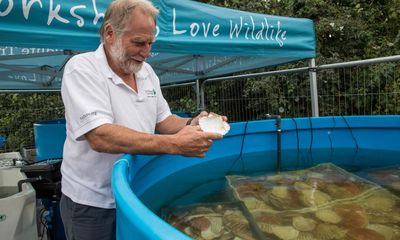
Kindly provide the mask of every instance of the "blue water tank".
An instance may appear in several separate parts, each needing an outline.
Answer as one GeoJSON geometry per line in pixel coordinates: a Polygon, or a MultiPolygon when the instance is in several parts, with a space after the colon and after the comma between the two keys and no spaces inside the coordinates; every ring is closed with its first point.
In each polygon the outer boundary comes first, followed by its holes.
{"type": "Polygon", "coordinates": [[[57,119],[53,120],[41,121],[34,124],[34,134],[36,150],[36,159],[38,160],[53,159],[62,158],[63,154],[63,148],[66,137],[66,124],[64,119],[57,119]]]}
{"type": "MultiPolygon", "coordinates": [[[[175,155],[124,155],[114,165],[112,176],[112,187],[116,202],[117,223],[116,232],[118,240],[138,239],[161,240],[190,240],[191,238],[163,220],[158,214],[164,206],[185,205],[203,196],[204,187],[209,187],[211,183],[218,185],[218,180],[223,179],[229,173],[237,173],[274,172],[277,168],[278,150],[276,125],[274,120],[262,120],[258,121],[232,123],[230,132],[223,139],[215,140],[204,158],[186,157],[175,155]],[[185,194],[192,197],[184,198],[185,194]]],[[[311,118],[292,118],[282,119],[281,137],[282,141],[281,151],[282,170],[297,170],[327,162],[353,169],[363,169],[392,166],[399,164],[400,148],[400,115],[387,116],[338,116],[311,118]]]]}
{"type": "Polygon", "coordinates": [[[0,135],[0,147],[4,147],[4,146],[6,142],[6,137],[2,135],[0,135]]]}

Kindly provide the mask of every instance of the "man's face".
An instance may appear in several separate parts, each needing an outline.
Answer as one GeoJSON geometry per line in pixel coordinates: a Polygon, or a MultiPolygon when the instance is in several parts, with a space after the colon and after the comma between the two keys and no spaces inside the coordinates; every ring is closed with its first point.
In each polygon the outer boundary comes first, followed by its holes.
{"type": "Polygon", "coordinates": [[[115,35],[110,47],[110,51],[111,61],[126,74],[137,73],[141,68],[145,60],[150,54],[151,46],[154,40],[155,23],[151,17],[143,14],[140,10],[136,9],[126,24],[124,32],[119,35],[115,35]]]}

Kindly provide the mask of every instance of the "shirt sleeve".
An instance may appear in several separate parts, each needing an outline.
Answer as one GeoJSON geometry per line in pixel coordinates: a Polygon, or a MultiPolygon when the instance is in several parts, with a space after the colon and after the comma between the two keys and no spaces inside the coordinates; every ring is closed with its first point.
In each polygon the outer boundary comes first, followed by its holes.
{"type": "Polygon", "coordinates": [[[84,61],[77,61],[72,58],[66,66],[64,72],[61,91],[65,109],[65,114],[67,122],[67,129],[72,135],[75,140],[83,140],[83,135],[91,130],[104,124],[113,122],[113,115],[110,103],[108,88],[104,78],[91,64],[84,61]]]}

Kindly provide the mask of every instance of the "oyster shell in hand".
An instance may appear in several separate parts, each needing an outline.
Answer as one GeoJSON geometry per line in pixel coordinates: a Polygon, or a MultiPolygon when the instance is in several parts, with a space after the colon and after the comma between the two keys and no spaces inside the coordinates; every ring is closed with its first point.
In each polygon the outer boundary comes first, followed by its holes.
{"type": "Polygon", "coordinates": [[[227,122],[223,121],[222,117],[216,114],[210,113],[208,116],[199,118],[199,122],[200,128],[205,132],[209,132],[218,133],[222,135],[224,135],[229,132],[230,128],[229,124],[227,122]]]}

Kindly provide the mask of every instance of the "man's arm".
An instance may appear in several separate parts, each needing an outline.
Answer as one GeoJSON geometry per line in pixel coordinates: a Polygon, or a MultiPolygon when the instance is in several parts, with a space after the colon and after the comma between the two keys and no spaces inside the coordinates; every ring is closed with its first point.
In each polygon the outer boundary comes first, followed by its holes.
{"type": "Polygon", "coordinates": [[[161,122],[156,124],[156,129],[159,133],[164,134],[173,134],[178,132],[187,125],[187,122],[191,119],[189,118],[183,118],[175,115],[171,115],[161,122]]]}
{"type": "MultiPolygon", "coordinates": [[[[199,123],[199,119],[208,115],[208,112],[204,111],[203,110],[200,114],[193,118],[182,118],[175,115],[172,115],[168,117],[164,120],[156,125],[156,130],[161,133],[164,134],[171,134],[176,133],[186,126],[189,120],[190,120],[190,125],[193,126],[197,126],[199,123]]],[[[224,117],[224,118],[226,122],[226,117],[224,117]]]]}
{"type": "Polygon", "coordinates": [[[98,152],[117,153],[144,154],[178,154],[186,156],[191,156],[204,157],[206,152],[212,144],[212,140],[222,138],[222,135],[214,133],[208,133],[201,131],[200,126],[186,126],[186,120],[178,120],[181,124],[185,123],[183,128],[175,134],[170,134],[162,135],[141,133],[119,125],[113,124],[104,124],[92,130],[85,134],[85,136],[93,150],[98,151],[98,152]]]}

